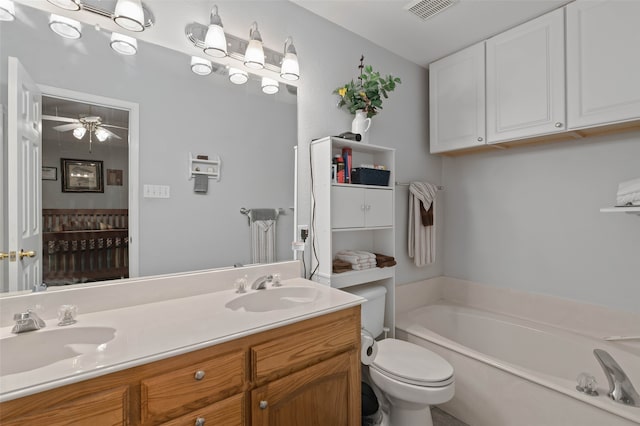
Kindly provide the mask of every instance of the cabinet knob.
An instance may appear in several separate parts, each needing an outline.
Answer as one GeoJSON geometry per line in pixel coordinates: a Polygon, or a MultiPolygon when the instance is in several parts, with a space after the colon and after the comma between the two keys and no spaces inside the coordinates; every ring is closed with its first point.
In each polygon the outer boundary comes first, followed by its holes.
{"type": "Polygon", "coordinates": [[[483,141],[483,137],[478,137],[477,140],[478,142],[482,142],[483,141]]]}
{"type": "Polygon", "coordinates": [[[559,128],[563,126],[564,125],[560,122],[556,122],[555,125],[556,128],[559,128]]]}
{"type": "Polygon", "coordinates": [[[268,402],[266,400],[262,400],[261,402],[260,400],[259,407],[261,409],[266,409],[268,406],[268,402]]]}
{"type": "Polygon", "coordinates": [[[205,424],[205,418],[201,417],[198,417],[195,422],[195,426],[204,426],[205,424]]]}
{"type": "Polygon", "coordinates": [[[371,205],[366,205],[366,209],[367,211],[371,209],[371,205]]]}
{"type": "Polygon", "coordinates": [[[205,372],[202,370],[197,370],[194,376],[195,380],[202,380],[205,376],[205,372]]]}
{"type": "Polygon", "coordinates": [[[366,207],[363,203],[360,207],[363,212],[366,208],[366,207]]]}

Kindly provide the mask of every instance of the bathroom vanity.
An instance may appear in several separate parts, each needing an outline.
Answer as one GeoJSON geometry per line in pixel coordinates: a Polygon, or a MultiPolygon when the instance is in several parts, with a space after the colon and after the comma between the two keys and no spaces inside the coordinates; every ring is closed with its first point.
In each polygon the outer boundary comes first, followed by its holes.
{"type": "MultiPolygon", "coordinates": [[[[240,425],[292,425],[308,423],[317,419],[320,424],[355,425],[360,423],[360,298],[307,280],[295,278],[283,280],[283,286],[237,294],[232,289],[117,309],[116,318],[108,322],[105,310],[79,317],[79,322],[64,330],[85,329],[115,329],[115,337],[103,344],[99,344],[83,353],[31,371],[3,371],[0,418],[3,425],[34,424],[44,423],[51,425],[76,423],[97,425],[132,424],[200,425],[209,424],[240,425]],[[127,320],[143,312],[146,320],[138,324],[127,320]],[[173,333],[180,330],[191,338],[175,337],[173,333]],[[123,320],[128,326],[120,329],[116,323],[123,320]],[[175,328],[157,326],[174,322],[175,328]],[[20,387],[21,379],[33,385],[20,387]],[[96,352],[112,352],[105,356],[96,352]]],[[[7,340],[28,337],[26,333],[9,337],[2,326],[0,346],[10,347],[7,340]]],[[[46,321],[51,333],[60,332],[54,321],[46,321]]],[[[34,339],[45,335],[47,328],[33,332],[34,339]]],[[[47,352],[46,345],[24,349],[47,352]]],[[[69,345],[81,353],[82,345],[69,345]]]]}

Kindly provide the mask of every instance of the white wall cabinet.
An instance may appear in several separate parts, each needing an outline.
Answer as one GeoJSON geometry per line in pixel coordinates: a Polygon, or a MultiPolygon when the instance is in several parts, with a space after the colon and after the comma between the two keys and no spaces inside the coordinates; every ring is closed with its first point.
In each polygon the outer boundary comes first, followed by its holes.
{"type": "Polygon", "coordinates": [[[385,286],[387,290],[385,313],[385,324],[394,334],[395,314],[395,267],[377,268],[333,273],[333,260],[339,250],[362,250],[395,257],[395,149],[355,142],[335,137],[326,137],[312,142],[310,146],[312,183],[312,200],[311,245],[313,249],[311,270],[315,272],[311,278],[315,281],[348,291],[355,286],[375,284],[385,286]],[[352,148],[352,167],[357,167],[362,164],[376,164],[385,166],[390,172],[389,185],[385,186],[331,183],[331,166],[333,157],[341,153],[343,148],[352,148]]]}
{"type": "Polygon", "coordinates": [[[559,9],[502,33],[486,41],[486,79],[487,143],[493,143],[564,131],[566,127],[565,112],[565,92],[564,9],[559,9]]]}
{"type": "Polygon", "coordinates": [[[577,1],[567,6],[567,65],[568,123],[570,129],[575,129],[638,119],[640,114],[640,1],[577,1]]]}
{"type": "Polygon", "coordinates": [[[485,46],[482,42],[433,63],[429,65],[430,117],[430,153],[437,153],[485,145],[485,46]]]}

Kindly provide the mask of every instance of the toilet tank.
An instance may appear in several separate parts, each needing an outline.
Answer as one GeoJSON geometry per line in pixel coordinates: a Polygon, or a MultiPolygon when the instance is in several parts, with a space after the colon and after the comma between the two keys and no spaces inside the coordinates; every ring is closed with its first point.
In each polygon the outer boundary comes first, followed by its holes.
{"type": "Polygon", "coordinates": [[[366,299],[366,301],[361,306],[361,317],[362,327],[371,333],[374,337],[378,337],[383,332],[385,311],[386,288],[383,286],[369,286],[347,290],[350,292],[366,299]]]}

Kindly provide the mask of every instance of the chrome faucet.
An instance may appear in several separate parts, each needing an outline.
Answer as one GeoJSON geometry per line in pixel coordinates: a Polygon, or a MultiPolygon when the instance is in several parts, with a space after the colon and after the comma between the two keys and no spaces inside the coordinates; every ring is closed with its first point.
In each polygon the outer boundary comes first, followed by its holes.
{"type": "Polygon", "coordinates": [[[253,289],[261,290],[266,289],[266,283],[270,283],[274,280],[272,275],[265,275],[256,279],[251,286],[252,290],[253,289]]]}
{"type": "Polygon", "coordinates": [[[14,315],[14,319],[16,323],[10,332],[17,334],[29,331],[37,330],[45,327],[46,325],[44,321],[34,312],[31,310],[27,310],[26,312],[20,313],[14,315]]]}
{"type": "Polygon", "coordinates": [[[627,405],[640,407],[640,396],[634,388],[630,380],[620,366],[609,353],[601,349],[595,349],[593,352],[604,371],[609,384],[609,389],[608,396],[615,401],[627,405]]]}

